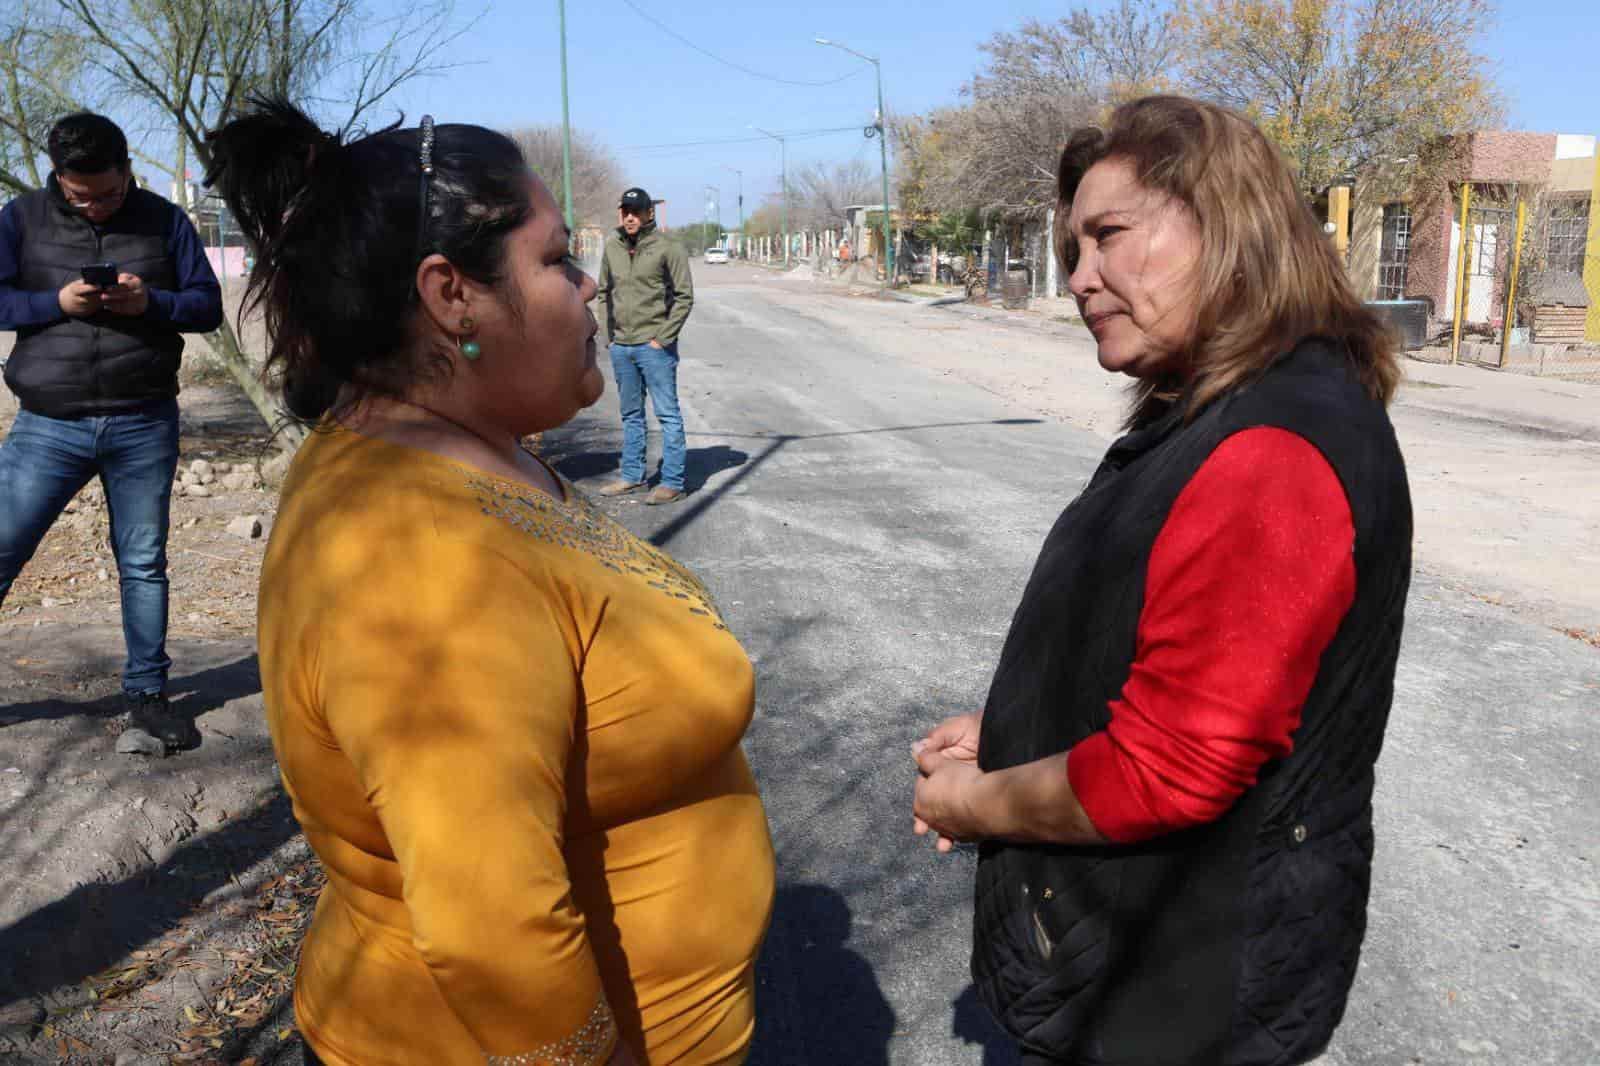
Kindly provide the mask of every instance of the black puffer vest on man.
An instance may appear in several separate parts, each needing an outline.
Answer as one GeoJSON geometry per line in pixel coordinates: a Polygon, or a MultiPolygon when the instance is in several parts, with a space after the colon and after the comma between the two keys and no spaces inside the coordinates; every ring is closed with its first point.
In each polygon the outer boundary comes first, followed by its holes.
{"type": "Polygon", "coordinates": [[[1304,341],[1258,380],[1216,401],[1185,426],[1177,410],[1116,442],[1086,489],[1062,514],[1044,545],[1004,646],[983,717],[979,762],[986,771],[1017,765],[1068,750],[1109,723],[1109,706],[1130,676],[1150,551],[1176,498],[1216,447],[1235,432],[1264,425],[1295,432],[1320,449],[1342,482],[1354,517],[1356,597],[1321,663],[1289,756],[1264,768],[1259,780],[1219,821],[1135,845],[1079,848],[985,844],[977,873],[973,977],[987,1007],[1025,1046],[1076,1066],[1284,1066],[1309,1060],[1327,1044],[1342,1015],[1364,935],[1373,843],[1371,812],[1374,772],[1389,711],[1410,572],[1412,522],[1408,483],[1391,424],[1381,406],[1364,393],[1333,344],[1304,341]]]}
{"type": "MultiPolygon", "coordinates": [[[[176,396],[183,340],[172,324],[102,311],[89,318],[64,318],[47,325],[18,328],[14,349],[6,364],[5,380],[26,410],[58,419],[128,412],[176,396]]],[[[18,288],[56,292],[79,277],[83,265],[105,261],[115,262],[120,270],[138,275],[148,288],[175,289],[177,272],[167,247],[176,205],[148,191],[132,187],[119,211],[98,227],[67,205],[52,174],[45,188],[24,195],[18,203],[22,235],[18,288]]]]}

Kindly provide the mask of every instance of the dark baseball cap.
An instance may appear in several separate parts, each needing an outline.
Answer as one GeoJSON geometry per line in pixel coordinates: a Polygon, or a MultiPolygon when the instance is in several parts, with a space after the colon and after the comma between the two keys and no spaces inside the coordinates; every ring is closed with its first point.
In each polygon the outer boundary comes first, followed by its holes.
{"type": "Polygon", "coordinates": [[[634,187],[625,191],[621,196],[619,206],[622,208],[634,211],[645,211],[653,208],[653,201],[649,194],[643,189],[638,187],[634,187]]]}

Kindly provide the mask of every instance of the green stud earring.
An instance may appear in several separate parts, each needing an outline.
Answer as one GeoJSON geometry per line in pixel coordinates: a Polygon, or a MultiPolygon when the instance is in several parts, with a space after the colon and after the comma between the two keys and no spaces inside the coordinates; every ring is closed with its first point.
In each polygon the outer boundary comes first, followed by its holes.
{"type": "Polygon", "coordinates": [[[460,344],[460,351],[463,357],[470,361],[476,361],[481,355],[481,347],[477,341],[469,340],[460,344]]]}

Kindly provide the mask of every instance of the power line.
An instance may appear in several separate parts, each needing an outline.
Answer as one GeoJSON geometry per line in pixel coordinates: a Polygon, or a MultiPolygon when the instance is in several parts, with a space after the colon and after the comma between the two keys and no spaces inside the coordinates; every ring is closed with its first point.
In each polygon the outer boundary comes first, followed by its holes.
{"type": "Polygon", "coordinates": [[[819,87],[833,85],[858,76],[864,71],[858,70],[835,79],[819,81],[793,80],[773,76],[726,59],[711,52],[680,34],[641,8],[631,0],[621,0],[625,5],[641,17],[680,43],[709,58],[750,76],[780,84],[804,87],[819,87]]]}
{"type": "MultiPolygon", "coordinates": [[[[666,143],[660,144],[625,146],[620,150],[632,152],[665,149],[672,149],[761,142],[770,139],[764,136],[749,137],[666,143]]],[[[797,131],[783,135],[786,140],[803,140],[847,132],[860,132],[861,126],[843,127],[797,131]]]]}

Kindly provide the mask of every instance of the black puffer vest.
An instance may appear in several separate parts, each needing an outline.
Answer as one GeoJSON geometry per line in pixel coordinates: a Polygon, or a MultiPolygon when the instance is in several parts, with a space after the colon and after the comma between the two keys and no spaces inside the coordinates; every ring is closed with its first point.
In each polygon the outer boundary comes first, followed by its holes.
{"type": "MultiPolygon", "coordinates": [[[[102,311],[89,318],[63,318],[47,325],[18,328],[16,343],[5,369],[5,380],[25,410],[50,417],[69,418],[127,412],[176,396],[183,340],[172,324],[102,311]]],[[[45,188],[22,196],[17,204],[22,235],[18,288],[55,292],[79,278],[82,265],[111,261],[121,270],[138,275],[149,288],[175,289],[177,273],[167,245],[176,205],[148,191],[132,187],[119,211],[98,228],[67,205],[52,175],[45,188]]]]}
{"type": "Polygon", "coordinates": [[[1177,410],[1115,442],[1087,488],[1062,514],[1044,545],[1003,649],[983,718],[979,765],[991,771],[1063,752],[1103,728],[1131,670],[1151,548],[1180,492],[1223,440],[1253,426],[1281,427],[1320,449],[1342,482],[1354,517],[1356,598],[1323,658],[1289,757],[1265,767],[1258,782],[1219,821],[1131,846],[1076,848],[988,844],[981,849],[976,888],[973,977],[988,1009],[1026,1046],[1077,1066],[1281,1066],[1310,1059],[1326,1045],[1343,1012],[1363,939],[1373,846],[1371,806],[1374,772],[1391,703],[1411,561],[1412,511],[1403,461],[1387,414],[1356,383],[1340,350],[1312,339],[1278,360],[1265,376],[1213,403],[1185,426],[1177,410]]]}

